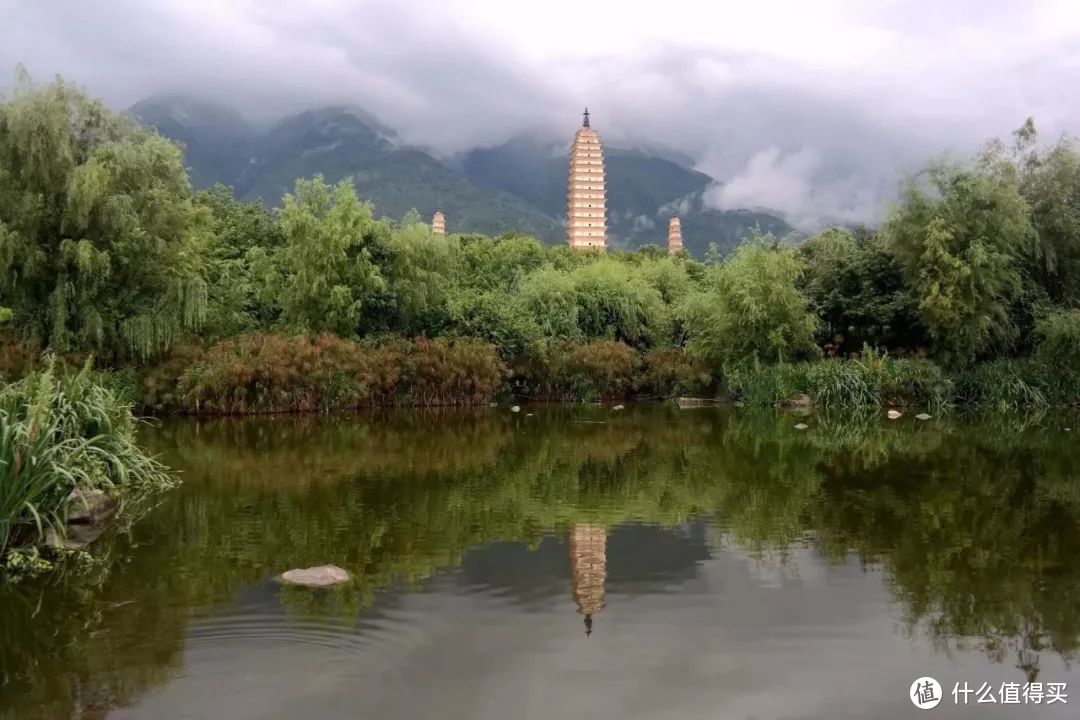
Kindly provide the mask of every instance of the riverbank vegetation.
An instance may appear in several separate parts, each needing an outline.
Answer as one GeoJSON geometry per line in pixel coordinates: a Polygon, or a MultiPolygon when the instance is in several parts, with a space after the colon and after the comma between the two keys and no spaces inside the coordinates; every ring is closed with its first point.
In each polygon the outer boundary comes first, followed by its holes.
{"type": "Polygon", "coordinates": [[[58,540],[64,539],[68,510],[76,510],[87,494],[101,490],[116,499],[134,499],[143,494],[168,487],[174,482],[167,469],[135,443],[135,424],[129,404],[95,381],[88,364],[78,373],[56,374],[50,362],[43,372],[36,372],[0,390],[0,566],[15,571],[37,569],[22,564],[40,565],[40,556],[32,549],[29,555],[8,555],[9,549],[36,548],[51,534],[58,540]]]}
{"type": "Polygon", "coordinates": [[[515,398],[568,401],[723,394],[754,404],[777,404],[790,394],[805,393],[824,405],[1077,404],[1080,391],[1080,151],[1071,137],[1040,145],[1030,119],[1008,144],[993,141],[971,159],[938,161],[906,185],[878,232],[832,228],[799,243],[756,233],[728,257],[669,256],[657,246],[599,256],[550,247],[512,232],[496,238],[465,234],[435,236],[415,211],[400,219],[379,218],[350,180],[300,179],[275,208],[236,201],[227,187],[192,192],[178,147],[60,80],[38,87],[22,74],[0,114],[0,372],[14,379],[33,369],[46,349],[64,366],[77,367],[92,353],[139,406],[158,412],[238,413],[327,410],[386,404],[475,404],[515,398]]]}

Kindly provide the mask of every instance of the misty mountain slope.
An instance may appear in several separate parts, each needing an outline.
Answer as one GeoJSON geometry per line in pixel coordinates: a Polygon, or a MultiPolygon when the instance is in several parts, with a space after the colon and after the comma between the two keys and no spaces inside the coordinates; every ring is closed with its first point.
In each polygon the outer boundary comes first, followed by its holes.
{"type": "Polygon", "coordinates": [[[456,164],[467,179],[479,187],[508,192],[553,217],[564,217],[566,212],[569,144],[546,142],[526,136],[519,136],[497,146],[473,149],[461,154],[456,160],[456,164]]]}
{"type": "Polygon", "coordinates": [[[248,199],[260,198],[270,206],[279,205],[283,195],[292,189],[295,179],[321,174],[330,182],[353,176],[360,197],[373,201],[377,215],[398,218],[411,208],[416,208],[427,219],[440,206],[447,215],[448,230],[494,234],[514,230],[534,235],[549,242],[557,241],[562,232],[557,221],[507,193],[489,192],[478,188],[422,150],[398,147],[395,137],[346,108],[324,108],[285,119],[259,142],[254,177],[236,186],[238,196],[248,199]]]}
{"type": "MultiPolygon", "coordinates": [[[[549,243],[563,243],[568,146],[522,136],[498,146],[474,149],[459,155],[449,167],[419,148],[403,147],[396,133],[355,107],[327,107],[287,117],[261,136],[229,108],[184,98],[153,98],[132,107],[132,113],[182,145],[197,189],[219,182],[233,186],[238,197],[249,200],[261,198],[268,206],[278,206],[297,178],[321,174],[330,182],[353,176],[360,196],[373,202],[377,215],[398,218],[414,207],[427,219],[439,206],[446,213],[448,231],[492,234],[519,230],[549,243]]],[[[675,210],[681,216],[685,246],[701,258],[712,241],[724,249],[735,246],[756,224],[781,236],[791,229],[781,218],[763,211],[720,211],[706,208],[701,199],[713,179],[672,160],[641,151],[609,148],[606,153],[609,241],[613,248],[632,249],[648,243],[665,245],[668,219],[675,210]]]]}
{"type": "Polygon", "coordinates": [[[249,167],[255,152],[257,133],[239,113],[227,106],[183,95],[159,95],[143,100],[130,108],[129,113],[143,124],[155,128],[162,135],[183,146],[192,185],[198,188],[206,187],[227,178],[229,184],[234,184],[250,172],[249,167]]]}

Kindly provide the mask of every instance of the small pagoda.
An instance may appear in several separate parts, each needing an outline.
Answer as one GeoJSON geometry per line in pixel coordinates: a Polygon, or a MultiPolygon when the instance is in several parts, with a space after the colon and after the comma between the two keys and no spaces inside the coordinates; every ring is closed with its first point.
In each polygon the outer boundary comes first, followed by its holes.
{"type": "Polygon", "coordinates": [[[433,234],[437,236],[445,236],[446,232],[445,217],[442,211],[438,210],[433,215],[431,227],[433,234]]]}
{"type": "Polygon", "coordinates": [[[669,254],[673,255],[681,252],[684,248],[682,239],[680,219],[676,216],[672,216],[669,221],[667,244],[669,254]]]}

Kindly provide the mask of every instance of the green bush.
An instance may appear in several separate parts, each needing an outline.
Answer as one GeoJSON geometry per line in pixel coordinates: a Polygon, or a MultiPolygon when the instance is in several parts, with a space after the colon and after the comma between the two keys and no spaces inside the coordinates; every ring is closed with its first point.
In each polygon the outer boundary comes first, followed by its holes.
{"type": "Polygon", "coordinates": [[[709,269],[704,288],[687,296],[680,304],[679,315],[685,327],[688,351],[715,367],[728,366],[750,362],[755,358],[770,362],[812,357],[819,354],[813,340],[819,319],[808,310],[808,301],[796,286],[804,271],[799,257],[789,248],[768,246],[762,237],[739,247],[731,258],[709,269]]]}
{"type": "Polygon", "coordinates": [[[1036,333],[1039,339],[1037,352],[1040,360],[1049,366],[1063,370],[1074,369],[1080,372],[1080,310],[1073,309],[1057,311],[1048,315],[1036,324],[1036,333]]]}

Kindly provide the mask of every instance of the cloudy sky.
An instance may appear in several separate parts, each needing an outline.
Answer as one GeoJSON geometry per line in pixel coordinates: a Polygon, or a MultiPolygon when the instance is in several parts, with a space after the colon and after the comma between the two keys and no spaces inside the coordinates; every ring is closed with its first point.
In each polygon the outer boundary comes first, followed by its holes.
{"type": "Polygon", "coordinates": [[[585,103],[608,144],[652,144],[688,153],[702,170],[726,183],[708,198],[719,207],[767,206],[778,209],[803,226],[830,220],[874,220],[898,178],[942,150],[969,151],[988,137],[1005,135],[1032,114],[1045,137],[1080,128],[1080,5],[1074,0],[661,0],[545,0],[541,2],[472,0],[0,0],[0,69],[22,62],[38,80],[60,72],[120,109],[154,92],[192,92],[230,102],[256,121],[330,101],[361,105],[411,141],[444,153],[501,141],[524,130],[570,135],[585,103]]]}

